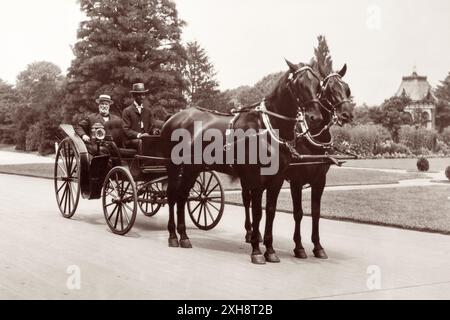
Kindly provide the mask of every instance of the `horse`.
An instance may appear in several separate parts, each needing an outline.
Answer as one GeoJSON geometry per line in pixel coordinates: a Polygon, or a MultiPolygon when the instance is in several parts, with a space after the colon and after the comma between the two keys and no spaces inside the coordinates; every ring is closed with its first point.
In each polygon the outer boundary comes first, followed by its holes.
{"type": "MultiPolygon", "coordinates": [[[[311,67],[304,65],[298,66],[286,60],[289,69],[280,79],[274,89],[260,105],[249,106],[237,111],[231,116],[220,115],[193,107],[188,108],[179,112],[170,118],[164,125],[161,132],[161,139],[166,142],[165,156],[170,158],[176,144],[171,138],[178,128],[190,134],[189,144],[192,156],[198,155],[199,149],[195,150],[195,142],[203,138],[208,129],[219,130],[223,137],[229,129],[256,130],[266,130],[274,140],[280,142],[280,147],[274,154],[278,163],[278,169],[273,175],[261,175],[263,165],[257,164],[234,164],[230,165],[221,163],[208,164],[175,163],[172,157],[167,166],[168,180],[167,193],[169,212],[168,228],[169,234],[169,247],[191,248],[192,245],[186,233],[185,218],[185,205],[191,188],[200,172],[206,168],[229,174],[238,177],[243,185],[248,189],[252,201],[253,233],[251,239],[252,246],[251,261],[256,264],[262,264],[280,261],[275,252],[272,245],[273,240],[272,229],[278,195],[284,180],[284,172],[290,163],[293,151],[288,142],[295,140],[295,126],[299,117],[304,118],[311,128],[317,128],[323,121],[320,103],[317,96],[321,88],[319,77],[311,67]],[[264,244],[267,249],[263,256],[260,250],[258,238],[260,221],[262,217],[262,194],[267,189],[266,222],[264,244]],[[203,124],[200,132],[195,130],[195,122],[203,124]],[[177,224],[175,224],[174,209],[177,205],[177,224]],[[176,232],[181,236],[179,242],[176,232]]],[[[207,146],[202,142],[200,151],[204,151],[207,146]]],[[[249,157],[249,149],[245,148],[245,156],[249,157]]],[[[269,152],[273,152],[272,148],[268,146],[269,152]]]]}
{"type": "MultiPolygon", "coordinates": [[[[325,77],[319,67],[319,74],[324,78],[322,87],[319,98],[327,108],[322,109],[324,122],[321,127],[320,131],[314,134],[300,134],[296,140],[296,150],[299,154],[308,155],[324,155],[332,150],[332,138],[329,130],[332,125],[336,123],[341,126],[352,121],[352,108],[350,98],[351,94],[349,86],[342,79],[346,72],[348,66],[344,65],[342,69],[325,77]]],[[[304,259],[308,257],[301,243],[300,228],[300,224],[303,216],[302,205],[302,190],[304,185],[310,184],[312,192],[312,216],[313,224],[312,241],[314,245],[313,252],[316,258],[325,259],[328,257],[320,243],[319,230],[320,209],[321,199],[326,183],[326,176],[331,164],[326,163],[303,165],[293,165],[288,168],[285,173],[285,178],[290,184],[291,195],[293,202],[293,214],[295,222],[295,227],[293,239],[295,243],[294,253],[296,258],[304,259]]],[[[250,239],[249,234],[252,234],[249,211],[249,207],[251,203],[248,190],[243,188],[242,194],[246,215],[245,221],[246,237],[245,237],[247,243],[250,239]]]]}

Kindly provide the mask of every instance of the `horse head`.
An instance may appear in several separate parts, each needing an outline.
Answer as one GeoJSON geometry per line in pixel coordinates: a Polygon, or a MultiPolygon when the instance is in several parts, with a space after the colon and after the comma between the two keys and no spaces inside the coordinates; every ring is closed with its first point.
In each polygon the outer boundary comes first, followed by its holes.
{"type": "Polygon", "coordinates": [[[274,124],[274,127],[280,131],[280,135],[286,139],[293,139],[295,135],[295,126],[299,119],[304,120],[310,128],[317,128],[322,124],[323,120],[321,109],[321,103],[318,97],[321,89],[319,76],[313,70],[309,65],[296,65],[286,60],[289,69],[281,78],[270,94],[265,98],[268,110],[279,115],[283,115],[286,119],[281,119],[278,117],[270,117],[274,124]]]}
{"type": "Polygon", "coordinates": [[[342,80],[347,70],[346,63],[340,71],[324,76],[320,66],[319,68],[319,72],[324,79],[322,84],[322,88],[320,96],[320,100],[323,101],[331,113],[336,115],[337,119],[337,123],[341,126],[352,121],[353,117],[353,105],[351,99],[351,92],[347,83],[342,80]]]}

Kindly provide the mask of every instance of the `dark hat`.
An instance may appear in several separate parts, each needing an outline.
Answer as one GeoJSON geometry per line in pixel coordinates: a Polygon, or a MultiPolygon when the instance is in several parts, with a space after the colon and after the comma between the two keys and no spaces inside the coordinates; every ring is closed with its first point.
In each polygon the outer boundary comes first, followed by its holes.
{"type": "Polygon", "coordinates": [[[144,83],[135,83],[134,85],[133,83],[132,90],[129,92],[134,93],[146,93],[149,91],[145,89],[144,83]]]}
{"type": "Polygon", "coordinates": [[[110,103],[111,106],[114,103],[110,96],[108,95],[100,95],[95,101],[97,102],[95,103],[100,103],[102,101],[106,101],[110,103]]]}

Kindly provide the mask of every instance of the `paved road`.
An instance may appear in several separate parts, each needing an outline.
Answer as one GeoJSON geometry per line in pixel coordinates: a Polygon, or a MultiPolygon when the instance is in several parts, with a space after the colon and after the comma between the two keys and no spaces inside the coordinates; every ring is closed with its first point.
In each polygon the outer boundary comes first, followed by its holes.
{"type": "MultiPolygon", "coordinates": [[[[446,236],[359,224],[323,220],[321,225],[322,241],[331,259],[323,261],[311,257],[306,260],[296,260],[292,254],[293,244],[291,240],[293,225],[291,215],[281,213],[276,216],[275,246],[282,261],[280,264],[252,265],[249,258],[250,246],[243,242],[243,220],[242,207],[226,206],[223,219],[216,229],[206,232],[198,230],[190,224],[189,232],[194,249],[167,248],[166,210],[151,218],[139,215],[133,230],[125,237],[117,236],[109,232],[103,218],[100,200],[81,201],[79,209],[72,220],[63,219],[56,208],[51,181],[42,179],[5,175],[0,175],[0,248],[0,298],[63,299],[261,299],[351,298],[450,298],[450,237],[446,236]],[[70,290],[67,286],[71,266],[80,267],[81,289],[70,290]],[[378,283],[366,271],[380,270],[380,290],[370,290],[366,283],[378,283]]],[[[310,237],[310,219],[306,217],[303,226],[304,240],[310,237]]],[[[305,248],[311,253],[312,245],[305,240],[305,248]]]]}

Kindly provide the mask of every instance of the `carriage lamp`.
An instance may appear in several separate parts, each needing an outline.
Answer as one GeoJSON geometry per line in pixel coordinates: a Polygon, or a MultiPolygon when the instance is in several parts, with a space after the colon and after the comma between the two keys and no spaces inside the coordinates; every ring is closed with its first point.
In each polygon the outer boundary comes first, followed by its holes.
{"type": "Polygon", "coordinates": [[[95,123],[92,127],[91,130],[91,138],[97,140],[104,140],[106,136],[106,132],[103,125],[99,123],[95,123]]]}

